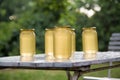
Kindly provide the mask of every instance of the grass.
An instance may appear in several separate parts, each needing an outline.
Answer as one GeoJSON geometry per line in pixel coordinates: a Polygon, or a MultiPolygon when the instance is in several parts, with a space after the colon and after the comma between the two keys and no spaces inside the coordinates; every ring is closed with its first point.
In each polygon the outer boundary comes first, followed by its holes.
{"type": "MultiPolygon", "coordinates": [[[[103,71],[98,71],[85,74],[84,76],[88,76],[101,77],[107,77],[108,75],[108,70],[101,70],[103,71]]],[[[120,78],[120,68],[119,67],[111,69],[111,77],[114,78],[120,78]]],[[[103,66],[106,66],[110,64],[100,64],[98,65],[93,65],[92,68],[103,66]]],[[[115,62],[114,64],[116,64],[115,62]]]]}
{"type": "MultiPolygon", "coordinates": [[[[45,70],[25,70],[27,69],[23,70],[11,69],[8,69],[4,70],[0,70],[0,80],[67,80],[67,77],[65,71],[59,71],[45,70]]],[[[87,76],[102,77],[107,77],[107,71],[109,70],[105,70],[101,71],[93,72],[82,75],[79,80],[83,80],[82,78],[83,76],[87,76]]],[[[112,69],[112,77],[116,78],[120,78],[120,68],[116,68],[112,69]]],[[[104,66],[109,64],[102,64],[100,65],[93,65],[92,68],[100,66],[104,66]]]]}
{"type": "Polygon", "coordinates": [[[66,74],[62,71],[54,71],[48,70],[50,71],[44,70],[1,70],[0,73],[0,80],[54,80],[52,79],[57,80],[66,80],[67,78],[66,79],[66,74]]]}

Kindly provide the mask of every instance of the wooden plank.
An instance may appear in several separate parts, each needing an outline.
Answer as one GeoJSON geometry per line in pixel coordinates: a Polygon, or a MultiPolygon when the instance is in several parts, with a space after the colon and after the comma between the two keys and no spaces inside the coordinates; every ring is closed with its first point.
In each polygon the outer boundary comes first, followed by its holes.
{"type": "Polygon", "coordinates": [[[85,53],[81,52],[76,52],[73,57],[73,59],[68,60],[64,61],[60,61],[60,62],[55,60],[51,61],[46,61],[45,58],[45,54],[40,55],[42,54],[40,54],[35,56],[35,60],[30,62],[21,62],[19,58],[20,58],[19,56],[7,57],[1,57],[0,60],[0,67],[3,68],[3,67],[8,68],[25,68],[30,69],[28,68],[33,69],[51,69],[64,70],[69,69],[67,70],[72,70],[76,69],[74,70],[80,69],[80,67],[89,66],[87,65],[97,64],[104,63],[112,61],[120,61],[120,52],[98,52],[96,57],[95,59],[91,59],[87,60],[83,58],[83,54],[85,53]]]}
{"type": "MultiPolygon", "coordinates": [[[[110,36],[110,40],[108,48],[109,51],[120,51],[120,33],[113,33],[111,37],[110,36]]],[[[109,68],[108,73],[108,77],[111,77],[111,70],[109,68]]],[[[109,63],[111,67],[112,64],[112,61],[109,63]]],[[[110,80],[112,80],[111,78],[110,80]]]]}
{"type": "Polygon", "coordinates": [[[112,36],[120,36],[120,33],[113,33],[112,36]]]}
{"type": "Polygon", "coordinates": [[[82,80],[120,80],[119,78],[113,78],[101,77],[96,77],[84,76],[84,79],[82,80]]]}
{"type": "Polygon", "coordinates": [[[109,46],[114,46],[112,45],[119,46],[120,48],[120,41],[111,41],[110,43],[109,41],[109,46]]]}
{"type": "Polygon", "coordinates": [[[120,51],[120,46],[109,46],[108,49],[110,51],[120,51]]]}
{"type": "Polygon", "coordinates": [[[116,36],[118,37],[112,37],[111,36],[110,41],[120,41],[120,36],[116,36]]]}

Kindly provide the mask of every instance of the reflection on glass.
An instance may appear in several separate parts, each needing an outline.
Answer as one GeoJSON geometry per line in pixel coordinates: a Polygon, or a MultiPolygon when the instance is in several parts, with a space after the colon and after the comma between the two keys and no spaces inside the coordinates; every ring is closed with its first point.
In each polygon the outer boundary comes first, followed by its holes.
{"type": "Polygon", "coordinates": [[[54,57],[52,56],[47,56],[46,55],[45,60],[49,62],[53,62],[54,61],[54,57]]]}
{"type": "Polygon", "coordinates": [[[31,57],[27,56],[21,56],[20,59],[20,61],[25,62],[34,61],[34,57],[32,56],[33,57],[29,56],[31,57]]]}
{"type": "Polygon", "coordinates": [[[32,59],[36,51],[36,45],[35,36],[34,29],[21,29],[20,38],[20,52],[21,60],[24,61],[22,60],[28,61],[32,59]],[[25,60],[25,58],[26,58],[26,59],[25,60]]]}
{"type": "Polygon", "coordinates": [[[53,57],[53,34],[54,30],[52,28],[50,29],[47,28],[45,32],[45,49],[46,59],[52,59],[53,57]]]}
{"type": "Polygon", "coordinates": [[[72,32],[71,37],[72,38],[71,43],[71,52],[72,50],[71,54],[72,52],[71,60],[74,56],[74,54],[76,50],[76,38],[75,29],[73,28],[72,27],[71,32],[72,32]]]}
{"type": "Polygon", "coordinates": [[[96,28],[95,27],[91,27],[89,28],[83,28],[82,37],[83,48],[84,56],[85,59],[95,58],[96,56],[97,51],[98,53],[98,42],[96,28]]]}
{"type": "Polygon", "coordinates": [[[65,58],[65,60],[70,58],[72,53],[71,52],[71,32],[69,28],[67,27],[56,27],[54,31],[54,55],[55,59],[60,59],[64,60],[65,58]]]}

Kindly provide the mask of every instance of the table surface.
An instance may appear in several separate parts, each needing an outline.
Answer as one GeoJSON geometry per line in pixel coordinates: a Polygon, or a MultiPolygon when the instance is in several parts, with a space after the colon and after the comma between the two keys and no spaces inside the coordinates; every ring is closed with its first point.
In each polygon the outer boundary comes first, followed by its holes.
{"type": "Polygon", "coordinates": [[[26,62],[21,62],[20,60],[20,56],[16,56],[4,57],[0,57],[0,67],[11,68],[25,68],[29,69],[27,68],[36,69],[52,69],[50,70],[54,69],[59,70],[59,69],[61,70],[70,69],[77,68],[90,65],[95,64],[99,64],[108,62],[113,61],[111,62],[118,61],[119,63],[120,59],[120,52],[98,52],[96,57],[95,59],[91,59],[87,60],[83,58],[83,54],[85,53],[82,52],[75,52],[73,58],[69,60],[63,61],[46,61],[45,58],[45,54],[39,54],[35,55],[35,59],[34,61],[26,62]]]}

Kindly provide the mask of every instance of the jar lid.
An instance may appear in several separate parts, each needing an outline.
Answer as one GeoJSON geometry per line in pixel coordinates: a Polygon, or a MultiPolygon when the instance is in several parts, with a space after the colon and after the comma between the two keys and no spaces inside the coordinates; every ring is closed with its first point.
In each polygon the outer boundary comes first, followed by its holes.
{"type": "Polygon", "coordinates": [[[20,29],[20,31],[34,31],[36,29],[20,29]]]}
{"type": "Polygon", "coordinates": [[[82,28],[83,30],[90,29],[96,30],[96,27],[84,27],[82,28]]]}
{"type": "Polygon", "coordinates": [[[49,28],[44,29],[46,30],[53,30],[55,28],[53,27],[49,27],[49,28]]]}

